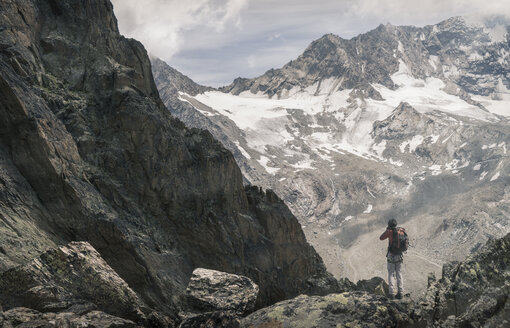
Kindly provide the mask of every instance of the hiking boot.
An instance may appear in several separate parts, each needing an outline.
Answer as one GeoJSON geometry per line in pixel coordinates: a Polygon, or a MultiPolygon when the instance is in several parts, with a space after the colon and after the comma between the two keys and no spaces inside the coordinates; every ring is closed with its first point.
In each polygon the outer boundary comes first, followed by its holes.
{"type": "Polygon", "coordinates": [[[395,297],[397,299],[402,299],[402,294],[399,292],[398,292],[395,297]]]}

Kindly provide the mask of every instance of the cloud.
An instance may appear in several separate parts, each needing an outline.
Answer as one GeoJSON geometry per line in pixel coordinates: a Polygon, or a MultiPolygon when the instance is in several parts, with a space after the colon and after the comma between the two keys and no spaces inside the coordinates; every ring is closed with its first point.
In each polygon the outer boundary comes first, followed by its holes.
{"type": "Polygon", "coordinates": [[[264,0],[113,0],[121,32],[142,42],[151,54],[158,56],[199,83],[216,86],[228,84],[236,77],[253,77],[263,74],[267,69],[279,67],[300,55],[310,42],[327,33],[334,33],[344,38],[350,38],[373,29],[381,23],[391,23],[395,25],[413,25],[420,26],[437,23],[452,16],[464,15],[510,14],[510,1],[462,0],[264,0]]]}
{"type": "Polygon", "coordinates": [[[146,0],[142,1],[136,0],[112,0],[115,13],[118,19],[120,32],[125,35],[136,39],[142,42],[153,55],[169,59],[178,52],[186,41],[186,33],[199,28],[217,34],[221,33],[230,25],[239,27],[241,23],[240,12],[249,0],[146,0]]]}
{"type": "Polygon", "coordinates": [[[431,19],[437,20],[453,16],[478,15],[510,15],[510,1],[465,0],[429,0],[425,1],[421,0],[393,0],[389,1],[381,0],[358,0],[353,2],[349,10],[352,15],[356,15],[362,19],[383,19],[394,24],[407,24],[418,25],[435,23],[436,21],[431,22],[431,19]]]}

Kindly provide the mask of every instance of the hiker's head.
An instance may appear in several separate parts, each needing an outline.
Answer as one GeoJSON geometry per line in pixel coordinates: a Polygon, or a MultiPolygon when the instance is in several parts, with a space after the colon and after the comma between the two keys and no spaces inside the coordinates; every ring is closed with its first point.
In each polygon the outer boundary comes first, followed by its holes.
{"type": "Polygon", "coordinates": [[[394,219],[390,219],[388,222],[388,227],[391,228],[395,228],[397,225],[397,221],[394,219]]]}

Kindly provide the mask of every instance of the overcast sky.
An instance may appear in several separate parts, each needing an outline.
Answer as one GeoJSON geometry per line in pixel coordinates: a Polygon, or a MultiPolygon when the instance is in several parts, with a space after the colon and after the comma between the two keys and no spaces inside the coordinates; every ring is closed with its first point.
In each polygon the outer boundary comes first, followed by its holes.
{"type": "Polygon", "coordinates": [[[504,0],[141,0],[112,0],[121,33],[142,42],[150,54],[159,57],[198,83],[211,86],[229,85],[235,77],[257,77],[270,68],[278,68],[300,55],[309,43],[327,33],[334,33],[344,38],[349,38],[371,30],[381,23],[422,26],[436,23],[451,16],[496,13],[510,15],[510,0],[504,0]]]}

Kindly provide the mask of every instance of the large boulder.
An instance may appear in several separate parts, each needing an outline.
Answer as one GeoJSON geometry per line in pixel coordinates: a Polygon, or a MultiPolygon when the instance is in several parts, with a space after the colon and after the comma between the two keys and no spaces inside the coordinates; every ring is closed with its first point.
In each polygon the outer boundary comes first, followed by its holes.
{"type": "Polygon", "coordinates": [[[67,245],[49,250],[24,265],[12,268],[0,274],[0,303],[5,311],[17,307],[26,307],[43,312],[86,312],[97,308],[112,315],[137,321],[143,320],[144,316],[141,310],[144,306],[138,297],[122,278],[103,260],[98,252],[88,242],[72,242],[67,245]]]}
{"type": "Polygon", "coordinates": [[[186,290],[186,297],[190,310],[199,311],[227,311],[242,315],[253,311],[260,287],[247,277],[203,268],[199,268],[194,270],[188,286],[186,290]]]}
{"type": "Polygon", "coordinates": [[[373,277],[373,278],[366,280],[359,280],[356,284],[356,290],[363,291],[383,296],[388,295],[389,290],[389,286],[388,285],[384,279],[380,277],[373,277]]]}

